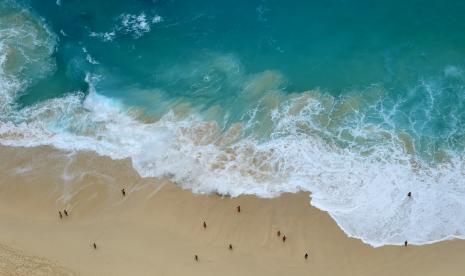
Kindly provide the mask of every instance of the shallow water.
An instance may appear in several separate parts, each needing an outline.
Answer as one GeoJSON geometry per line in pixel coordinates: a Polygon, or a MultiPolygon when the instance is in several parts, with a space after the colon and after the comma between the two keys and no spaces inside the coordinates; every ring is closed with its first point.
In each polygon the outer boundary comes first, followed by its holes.
{"type": "Polygon", "coordinates": [[[141,176],[169,177],[181,186],[199,193],[254,194],[265,197],[276,196],[283,192],[312,191],[312,205],[328,212],[346,233],[374,246],[404,243],[423,244],[454,237],[463,237],[465,230],[465,171],[463,159],[465,127],[464,20],[465,3],[461,1],[377,1],[313,1],[309,3],[274,1],[164,1],[114,1],[64,0],[59,1],[7,0],[0,4],[0,143],[13,146],[51,145],[60,149],[92,151],[116,159],[129,158],[141,176]],[[405,196],[410,190],[414,194],[411,200],[405,196]]]}

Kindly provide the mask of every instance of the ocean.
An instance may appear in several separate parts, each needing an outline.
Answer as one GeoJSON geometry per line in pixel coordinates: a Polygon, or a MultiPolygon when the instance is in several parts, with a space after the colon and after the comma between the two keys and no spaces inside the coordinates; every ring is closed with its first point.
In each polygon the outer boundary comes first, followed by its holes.
{"type": "Polygon", "coordinates": [[[51,146],[66,151],[89,151],[116,159],[130,159],[134,168],[142,177],[165,177],[196,193],[216,193],[233,196],[248,194],[263,197],[274,197],[286,192],[310,191],[312,205],[328,213],[345,233],[373,246],[431,243],[447,239],[465,237],[465,36],[465,1],[405,0],[378,1],[332,0],[298,1],[264,0],[213,1],[149,0],[1,0],[0,5],[0,144],[15,147],[51,146]]]}

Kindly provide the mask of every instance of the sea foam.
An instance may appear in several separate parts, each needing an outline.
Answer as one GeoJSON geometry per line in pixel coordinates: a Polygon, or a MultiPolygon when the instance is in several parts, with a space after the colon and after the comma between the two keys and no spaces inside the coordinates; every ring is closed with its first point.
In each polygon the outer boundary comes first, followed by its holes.
{"type": "MultiPolygon", "coordinates": [[[[264,197],[272,197],[284,192],[312,191],[311,204],[328,212],[349,236],[356,237],[374,246],[389,244],[402,244],[405,239],[414,244],[423,244],[453,237],[463,237],[465,221],[465,207],[462,199],[465,194],[463,159],[458,156],[451,158],[449,162],[434,166],[422,163],[406,153],[402,144],[394,138],[371,148],[369,155],[354,148],[341,148],[313,133],[304,130],[329,107],[324,105],[318,92],[312,91],[291,98],[272,110],[273,130],[269,140],[261,140],[243,134],[245,129],[244,125],[236,125],[223,133],[217,123],[203,120],[201,115],[178,116],[172,111],[153,123],[143,123],[128,115],[121,103],[98,94],[94,87],[95,76],[87,75],[90,91],[87,96],[81,93],[47,101],[19,110],[15,117],[21,119],[17,123],[9,122],[0,124],[0,142],[5,145],[20,146],[50,145],[67,151],[88,150],[117,159],[130,158],[135,169],[144,177],[168,177],[182,187],[198,193],[219,193],[233,196],[252,194],[264,197]],[[413,191],[413,198],[405,197],[408,191],[413,191]],[[302,122],[310,123],[304,128],[302,122]]],[[[359,131],[364,131],[367,136],[379,135],[379,130],[364,125],[359,131]]]]}
{"type": "Polygon", "coordinates": [[[10,112],[16,97],[24,88],[34,83],[38,80],[48,75],[55,70],[55,61],[49,58],[54,51],[56,42],[56,38],[41,19],[37,18],[33,19],[27,10],[10,9],[7,5],[0,4],[4,12],[0,21],[0,118],[6,115],[10,112]]]}
{"type": "Polygon", "coordinates": [[[129,35],[136,39],[141,38],[145,34],[150,32],[154,24],[158,24],[162,22],[163,18],[159,15],[147,16],[145,12],[141,12],[140,14],[131,14],[125,13],[118,16],[116,20],[117,22],[114,27],[110,31],[104,32],[91,32],[89,37],[97,37],[101,39],[106,42],[112,41],[119,35],[129,35]]]}

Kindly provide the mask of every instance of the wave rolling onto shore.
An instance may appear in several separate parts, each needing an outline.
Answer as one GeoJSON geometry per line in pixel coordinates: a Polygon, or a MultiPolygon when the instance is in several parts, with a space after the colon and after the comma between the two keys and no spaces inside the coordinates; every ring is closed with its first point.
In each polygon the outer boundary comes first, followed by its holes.
{"type": "Polygon", "coordinates": [[[328,212],[345,233],[373,246],[400,245],[406,240],[413,244],[426,244],[465,236],[465,187],[464,144],[465,128],[464,69],[465,21],[461,20],[465,6],[462,2],[438,3],[387,1],[371,4],[362,2],[320,1],[294,6],[272,1],[244,1],[215,4],[211,0],[199,3],[160,1],[33,1],[9,0],[0,3],[0,143],[5,146],[20,147],[50,146],[68,152],[91,152],[117,160],[128,159],[139,176],[168,179],[183,188],[202,194],[217,193],[230,196],[251,195],[268,198],[284,193],[311,192],[311,205],[328,212]]]}

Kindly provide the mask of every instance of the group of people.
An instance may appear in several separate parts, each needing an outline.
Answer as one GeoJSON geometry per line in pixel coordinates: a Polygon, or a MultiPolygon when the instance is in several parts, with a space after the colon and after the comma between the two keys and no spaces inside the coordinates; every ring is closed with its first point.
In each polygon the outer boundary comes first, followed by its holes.
{"type": "MultiPolygon", "coordinates": [[[[287,238],[285,234],[283,234],[282,237],[282,241],[285,242],[286,242],[287,238]]],[[[239,204],[236,208],[237,212],[240,213],[241,211],[241,207],[239,204]]],[[[195,255],[194,256],[194,260],[198,262],[199,260],[199,258],[197,254],[195,255]]],[[[206,229],[207,227],[206,221],[204,221],[203,224],[203,228],[206,229]]],[[[281,232],[279,229],[277,232],[277,236],[280,237],[281,237],[281,232]]],[[[229,244],[229,250],[233,250],[233,248],[232,244],[229,244]]],[[[306,252],[304,256],[305,259],[308,259],[308,253],[306,252]]]]}
{"type": "MultiPolygon", "coordinates": [[[[67,209],[64,209],[63,212],[59,211],[59,216],[61,220],[63,217],[63,213],[67,218],[69,215],[67,209]]],[[[286,242],[287,238],[285,234],[283,234],[282,237],[282,242],[286,242]]],[[[240,213],[241,211],[241,207],[239,204],[236,208],[237,212],[240,213]]],[[[126,196],[126,192],[124,188],[121,191],[123,197],[126,196]]],[[[199,260],[198,255],[194,255],[194,260],[198,262],[199,260]]],[[[94,242],[92,245],[95,250],[97,249],[97,244],[94,242]]],[[[277,232],[277,236],[280,237],[281,237],[281,232],[279,229],[277,232]]],[[[230,249],[228,250],[233,250],[233,248],[232,244],[229,244],[228,248],[230,249]]],[[[203,223],[203,228],[206,229],[207,227],[207,225],[205,221],[203,223]]],[[[410,193],[409,191],[407,195],[410,199],[412,196],[411,191],[410,193]]],[[[305,253],[304,258],[307,259],[308,259],[308,253],[305,253]]],[[[408,245],[408,241],[407,240],[404,242],[404,246],[406,246],[408,245]]]]}

